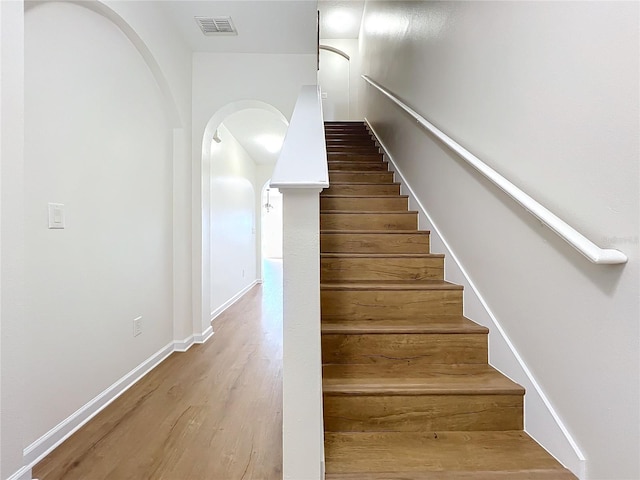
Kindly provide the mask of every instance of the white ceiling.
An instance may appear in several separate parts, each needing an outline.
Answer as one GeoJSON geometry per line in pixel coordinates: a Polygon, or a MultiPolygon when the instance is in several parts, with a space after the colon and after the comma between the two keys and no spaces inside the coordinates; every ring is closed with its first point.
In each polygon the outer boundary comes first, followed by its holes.
{"type": "MultiPolygon", "coordinates": [[[[358,38],[365,0],[229,0],[225,1],[211,0],[164,0],[157,3],[193,52],[235,53],[300,54],[314,54],[317,50],[317,10],[320,10],[320,38],[326,39],[345,38],[358,38]],[[195,16],[230,16],[238,32],[237,36],[204,36],[195,21],[195,16]]],[[[270,152],[267,147],[270,143],[273,150],[281,143],[288,126],[273,113],[257,109],[247,109],[227,117],[223,123],[253,159],[256,164],[272,164],[276,162],[280,151],[270,152]]]]}
{"type": "Polygon", "coordinates": [[[307,54],[316,52],[317,22],[317,2],[313,0],[290,0],[286,1],[254,0],[214,1],[210,0],[170,0],[157,2],[185,39],[194,52],[307,54]],[[194,19],[195,16],[230,16],[238,32],[238,36],[204,36],[194,19]]]}
{"type": "Polygon", "coordinates": [[[275,113],[259,109],[245,109],[228,116],[222,123],[236,139],[252,158],[256,164],[275,164],[279,154],[281,145],[287,130],[287,124],[275,113]]]}
{"type": "Polygon", "coordinates": [[[357,39],[359,35],[364,6],[364,0],[318,0],[318,7],[320,14],[320,39],[357,39]]]}

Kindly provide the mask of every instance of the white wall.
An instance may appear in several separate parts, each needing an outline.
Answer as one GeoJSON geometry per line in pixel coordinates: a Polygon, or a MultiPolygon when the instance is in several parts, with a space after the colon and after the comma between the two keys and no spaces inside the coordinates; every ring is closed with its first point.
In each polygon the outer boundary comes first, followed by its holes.
{"type": "Polygon", "coordinates": [[[28,386],[30,418],[27,439],[33,441],[144,360],[172,340],[172,237],[171,232],[172,210],[172,137],[157,83],[136,50],[112,22],[83,7],[67,4],[47,4],[28,11],[25,17],[25,226],[26,274],[31,362],[28,386]],[[47,230],[47,201],[65,204],[67,227],[63,230],[47,230]],[[132,338],[132,319],[143,316],[143,335],[132,338]]]}
{"type": "Polygon", "coordinates": [[[140,52],[159,85],[165,100],[165,109],[173,127],[173,276],[173,298],[174,338],[181,340],[193,334],[191,287],[191,106],[191,50],[181,37],[174,24],[174,19],[169,17],[166,11],[158,6],[163,2],[147,1],[135,1],[105,0],[104,5],[96,2],[91,5],[113,20],[130,38],[140,52]]]}
{"type": "MultiPolygon", "coordinates": [[[[625,266],[594,266],[456,158],[370,87],[366,91],[366,114],[434,221],[586,457],[587,479],[632,479],[640,477],[638,454],[640,417],[638,300],[639,282],[639,179],[638,4],[605,2],[425,2],[421,3],[367,2],[362,34],[363,72],[391,90],[435,124],[600,246],[618,248],[630,257],[625,266]]],[[[492,362],[509,371],[511,360],[492,347],[492,362]]],[[[527,404],[527,431],[536,432],[536,405],[527,404]]],[[[465,312],[473,318],[487,315],[468,305],[465,312]]]]}
{"type": "Polygon", "coordinates": [[[289,118],[293,109],[301,86],[316,81],[316,54],[237,54],[193,53],[192,149],[193,153],[192,180],[193,229],[192,234],[194,253],[192,267],[193,305],[195,322],[200,322],[193,328],[205,330],[210,324],[210,236],[209,216],[210,200],[210,179],[209,144],[203,144],[203,138],[212,136],[215,128],[227,115],[245,108],[261,108],[256,104],[262,104],[289,118]]]}
{"type": "Polygon", "coordinates": [[[232,299],[256,280],[256,220],[255,163],[225,126],[221,124],[217,129],[221,143],[212,142],[210,197],[210,240],[211,250],[210,254],[211,270],[211,315],[232,299]]]}
{"type": "MultiPolygon", "coordinates": [[[[151,2],[90,3],[85,7],[69,3],[31,4],[25,14],[21,2],[2,2],[2,175],[2,468],[0,476],[5,479],[23,466],[22,450],[174,339],[173,303],[186,292],[175,292],[172,275],[181,255],[190,257],[190,227],[175,235],[172,231],[173,214],[189,218],[189,212],[175,212],[174,196],[190,198],[190,161],[190,142],[184,141],[176,148],[172,141],[190,136],[190,54],[171,29],[157,29],[167,21],[151,2]],[[54,231],[47,229],[47,202],[65,203],[67,229],[54,231]],[[143,334],[133,339],[132,319],[142,314],[143,334]],[[189,181],[183,185],[173,183],[175,173],[189,181]],[[182,157],[185,168],[175,167],[172,160],[182,157]],[[24,110],[24,155],[22,149],[22,113],[24,110]],[[25,63],[23,88],[21,62],[25,63]]],[[[179,268],[190,267],[190,259],[179,268]]]]}
{"type": "Polygon", "coordinates": [[[23,247],[22,164],[24,146],[23,61],[24,34],[22,1],[0,2],[0,171],[0,217],[1,221],[0,242],[0,327],[1,340],[0,371],[0,478],[6,478],[22,467],[22,450],[25,444],[23,426],[29,414],[23,410],[25,373],[25,363],[27,356],[23,302],[23,247]]]}

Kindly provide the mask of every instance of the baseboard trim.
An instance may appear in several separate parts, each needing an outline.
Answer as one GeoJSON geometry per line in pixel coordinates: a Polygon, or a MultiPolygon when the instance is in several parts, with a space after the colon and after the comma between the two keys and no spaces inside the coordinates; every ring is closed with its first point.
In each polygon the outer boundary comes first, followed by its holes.
{"type": "Polygon", "coordinates": [[[150,357],[91,400],[71,415],[24,449],[23,454],[25,468],[30,469],[65,440],[116,399],[170,355],[174,350],[174,342],[171,342],[150,357]]]}
{"type": "Polygon", "coordinates": [[[262,283],[261,279],[257,279],[237,293],[222,305],[211,312],[211,321],[212,321],[239,300],[250,290],[257,284],[262,283]]]}
{"type": "Polygon", "coordinates": [[[509,365],[489,363],[526,388],[525,402],[530,409],[535,407],[535,412],[528,411],[537,422],[527,422],[527,409],[525,409],[525,430],[530,435],[570,470],[581,479],[586,478],[586,461],[583,454],[533,375],[509,338],[482,295],[466,271],[420,200],[417,196],[369,121],[365,117],[365,122],[381,148],[391,168],[399,176],[396,180],[401,183],[401,188],[409,195],[410,203],[416,206],[421,215],[425,218],[432,236],[442,245],[447,259],[452,262],[458,274],[456,280],[464,286],[466,308],[468,295],[474,299],[476,304],[480,305],[491,332],[491,338],[498,341],[489,343],[489,354],[499,348],[509,353],[509,365]]]}
{"type": "Polygon", "coordinates": [[[8,478],[7,480],[32,480],[32,469],[26,466],[24,466],[19,470],[9,477],[8,478]]]}
{"type": "Polygon", "coordinates": [[[194,334],[180,341],[174,341],[174,351],[182,353],[186,352],[189,348],[195,344],[200,344],[204,343],[209,340],[214,333],[212,325],[210,326],[201,334],[194,334]]]}
{"type": "MultiPolygon", "coordinates": [[[[31,470],[42,459],[115,400],[148,373],[174,352],[186,352],[192,345],[206,343],[214,334],[213,327],[209,326],[202,334],[194,334],[182,340],[172,341],[113,384],[23,450],[23,458],[24,466],[10,477],[9,480],[31,480],[31,470]]],[[[255,280],[223,305],[212,313],[212,320],[222,313],[261,281],[255,280]]]]}

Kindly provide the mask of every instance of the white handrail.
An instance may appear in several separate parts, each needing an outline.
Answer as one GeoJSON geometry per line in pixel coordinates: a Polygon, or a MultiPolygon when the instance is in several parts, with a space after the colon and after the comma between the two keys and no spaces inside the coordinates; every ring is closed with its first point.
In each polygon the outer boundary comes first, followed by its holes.
{"type": "Polygon", "coordinates": [[[604,249],[599,247],[535,200],[517,187],[470,152],[452,139],[399,99],[392,93],[366,75],[362,75],[363,79],[382,93],[412,117],[470,165],[503,191],[554,232],[592,262],[598,264],[623,264],[627,262],[627,256],[619,250],[613,249],[604,249]]]}
{"type": "Polygon", "coordinates": [[[325,188],[329,186],[328,172],[320,87],[316,85],[307,85],[302,87],[296,103],[280,154],[275,167],[270,184],[274,188],[325,188]]]}

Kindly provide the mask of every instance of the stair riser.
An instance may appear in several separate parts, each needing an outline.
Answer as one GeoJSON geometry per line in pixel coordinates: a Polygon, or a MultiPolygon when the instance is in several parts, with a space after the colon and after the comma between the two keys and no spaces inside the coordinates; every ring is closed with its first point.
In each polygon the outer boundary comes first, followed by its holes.
{"type": "Polygon", "coordinates": [[[413,230],[417,229],[417,214],[412,212],[405,213],[321,213],[320,218],[320,228],[328,230],[413,230]]]}
{"type": "Polygon", "coordinates": [[[360,162],[382,162],[383,158],[383,153],[371,153],[367,154],[355,153],[343,152],[339,153],[331,152],[327,152],[328,161],[337,161],[360,162]]]}
{"type": "Polygon", "coordinates": [[[488,431],[519,430],[523,429],[523,395],[404,395],[400,396],[380,395],[352,395],[338,396],[324,394],[324,420],[325,430],[334,432],[383,431],[413,432],[428,431],[463,431],[484,430],[488,431]]]}
{"type": "Polygon", "coordinates": [[[400,184],[372,184],[368,185],[364,184],[335,184],[323,190],[321,194],[328,195],[400,195],[400,184]]]}
{"type": "Polygon", "coordinates": [[[404,290],[400,291],[388,290],[363,290],[359,291],[347,290],[333,290],[321,289],[321,306],[323,318],[390,319],[421,318],[425,315],[462,315],[462,290],[404,290]]]}
{"type": "Polygon", "coordinates": [[[329,161],[328,166],[329,170],[338,171],[388,171],[388,162],[349,162],[329,161]]]}
{"type": "Polygon", "coordinates": [[[321,252],[332,253],[430,253],[430,248],[429,235],[423,234],[350,234],[335,233],[337,234],[321,234],[321,252]]]}
{"type": "Polygon", "coordinates": [[[329,171],[329,182],[349,182],[380,183],[393,183],[394,172],[351,172],[329,171]]]}
{"type": "Polygon", "coordinates": [[[327,144],[332,143],[352,143],[359,144],[364,143],[375,144],[375,140],[369,135],[365,133],[346,134],[336,133],[329,133],[325,135],[325,140],[327,144]]]}
{"type": "Polygon", "coordinates": [[[369,133],[367,127],[363,124],[354,124],[338,123],[333,124],[327,124],[324,126],[325,134],[329,133],[338,132],[346,133],[357,132],[364,132],[369,133]]]}
{"type": "Polygon", "coordinates": [[[321,281],[328,281],[388,280],[442,280],[444,271],[444,258],[409,258],[321,258],[321,281]]]}
{"type": "Polygon", "coordinates": [[[340,198],[320,197],[320,210],[325,211],[333,210],[366,212],[369,211],[398,211],[407,210],[408,206],[408,199],[405,197],[394,197],[390,198],[376,197],[344,197],[340,198]]]}
{"type": "Polygon", "coordinates": [[[323,364],[376,364],[381,366],[395,364],[418,365],[449,364],[479,364],[488,362],[487,349],[487,334],[427,334],[412,333],[408,334],[322,334],[322,358],[323,364]]]}

